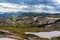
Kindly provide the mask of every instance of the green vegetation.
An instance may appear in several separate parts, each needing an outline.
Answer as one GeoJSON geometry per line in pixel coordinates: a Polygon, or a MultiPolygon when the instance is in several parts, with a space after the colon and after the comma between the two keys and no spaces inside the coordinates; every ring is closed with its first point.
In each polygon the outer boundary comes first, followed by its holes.
{"type": "Polygon", "coordinates": [[[0,30],[7,30],[13,33],[17,34],[17,36],[22,37],[26,36],[25,35],[25,32],[34,32],[47,31],[51,31],[47,29],[43,30],[39,29],[41,28],[37,29],[39,28],[35,28],[32,26],[31,28],[29,25],[25,24],[21,24],[17,26],[15,25],[14,27],[13,25],[11,26],[7,25],[3,26],[0,25],[0,30]]]}
{"type": "Polygon", "coordinates": [[[16,34],[18,34],[16,35],[22,37],[26,34],[23,33],[28,32],[35,32],[36,30],[36,29],[23,24],[22,24],[18,27],[14,27],[6,26],[2,27],[4,26],[0,26],[0,30],[7,30],[16,34]]]}
{"type": "MultiPolygon", "coordinates": [[[[8,26],[10,27],[4,26],[6,27],[0,26],[0,30],[7,30],[11,32],[16,34],[17,35],[15,36],[24,37],[26,36],[25,32],[34,32],[45,31],[49,31],[44,29],[45,30],[43,30],[31,27],[27,26],[29,25],[24,24],[20,24],[20,26],[16,27],[12,27],[8,26]]],[[[56,37],[58,38],[53,38],[50,40],[59,40],[60,38],[60,37],[56,37]]],[[[48,40],[50,39],[39,38],[42,40],[48,40]]]]}
{"type": "MultiPolygon", "coordinates": [[[[40,32],[45,31],[43,32],[47,31],[58,30],[60,30],[60,20],[56,22],[58,23],[54,24],[52,24],[54,25],[48,28],[46,27],[47,23],[46,24],[42,23],[44,24],[37,24],[40,22],[32,20],[31,19],[32,17],[27,17],[29,18],[25,18],[17,19],[14,18],[4,21],[5,20],[1,21],[0,26],[0,30],[6,30],[16,34],[16,36],[23,37],[27,36],[26,35],[25,32],[40,32]],[[27,23],[27,21],[28,21],[28,22],[27,23]],[[31,21],[32,21],[32,22],[31,23],[31,21]],[[4,22],[5,22],[5,23],[4,24],[4,22]],[[17,24],[17,22],[18,22],[18,23],[17,24]],[[57,25],[58,25],[58,26],[57,27],[57,25]],[[45,28],[46,28],[46,29],[45,30],[45,28]]],[[[50,40],[60,40],[60,37],[56,37],[58,38],[53,38],[50,40]]],[[[41,38],[41,40],[48,40],[50,39],[41,38]]],[[[44,21],[43,19],[42,21],[44,21]]],[[[33,18],[34,18],[35,17],[33,17],[33,18]]]]}

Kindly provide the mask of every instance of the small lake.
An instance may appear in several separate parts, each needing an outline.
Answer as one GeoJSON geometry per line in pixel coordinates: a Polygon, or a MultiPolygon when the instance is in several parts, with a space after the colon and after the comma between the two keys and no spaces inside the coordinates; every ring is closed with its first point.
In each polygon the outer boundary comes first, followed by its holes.
{"type": "Polygon", "coordinates": [[[60,35],[60,31],[51,31],[49,32],[25,32],[25,34],[32,34],[42,38],[47,38],[51,39],[53,37],[59,37],[60,35]]]}

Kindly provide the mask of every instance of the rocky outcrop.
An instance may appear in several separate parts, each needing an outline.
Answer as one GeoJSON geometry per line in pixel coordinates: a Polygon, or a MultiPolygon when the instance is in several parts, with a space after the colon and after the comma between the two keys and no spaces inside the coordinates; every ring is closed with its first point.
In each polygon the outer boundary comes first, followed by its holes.
{"type": "Polygon", "coordinates": [[[41,27],[41,25],[44,25],[45,27],[45,24],[49,24],[53,23],[57,20],[60,19],[60,18],[56,18],[46,17],[41,17],[39,16],[35,17],[31,17],[25,16],[27,17],[22,17],[18,19],[16,18],[0,18],[0,25],[3,26],[9,26],[10,24],[10,28],[12,26],[19,26],[21,24],[26,24],[30,26],[37,27],[41,27]]]}
{"type": "Polygon", "coordinates": [[[3,38],[10,38],[18,40],[22,40],[24,38],[17,37],[16,34],[10,32],[5,30],[0,30],[0,37],[3,38]]]}

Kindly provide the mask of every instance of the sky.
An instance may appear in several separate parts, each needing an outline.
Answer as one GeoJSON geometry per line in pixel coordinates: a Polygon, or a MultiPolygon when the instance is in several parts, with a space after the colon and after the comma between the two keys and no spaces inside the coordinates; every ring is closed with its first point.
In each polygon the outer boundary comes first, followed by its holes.
{"type": "Polygon", "coordinates": [[[49,13],[47,12],[52,13],[60,13],[60,0],[0,0],[0,12],[20,12],[18,11],[23,12],[46,12],[49,13]]]}

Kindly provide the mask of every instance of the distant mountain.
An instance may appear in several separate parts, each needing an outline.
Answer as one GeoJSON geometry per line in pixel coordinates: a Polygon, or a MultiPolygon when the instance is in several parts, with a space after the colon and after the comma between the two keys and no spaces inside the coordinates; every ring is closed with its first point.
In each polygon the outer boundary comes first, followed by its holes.
{"type": "MultiPolygon", "coordinates": [[[[1,14],[0,12],[0,17],[4,17],[8,18],[17,17],[29,16],[36,16],[47,15],[52,15],[50,13],[41,12],[41,13],[29,12],[18,12],[14,13],[5,13],[1,14]]],[[[58,13],[54,14],[53,15],[58,15],[56,14],[58,13]]],[[[59,14],[60,16],[60,13],[59,14]]]]}

